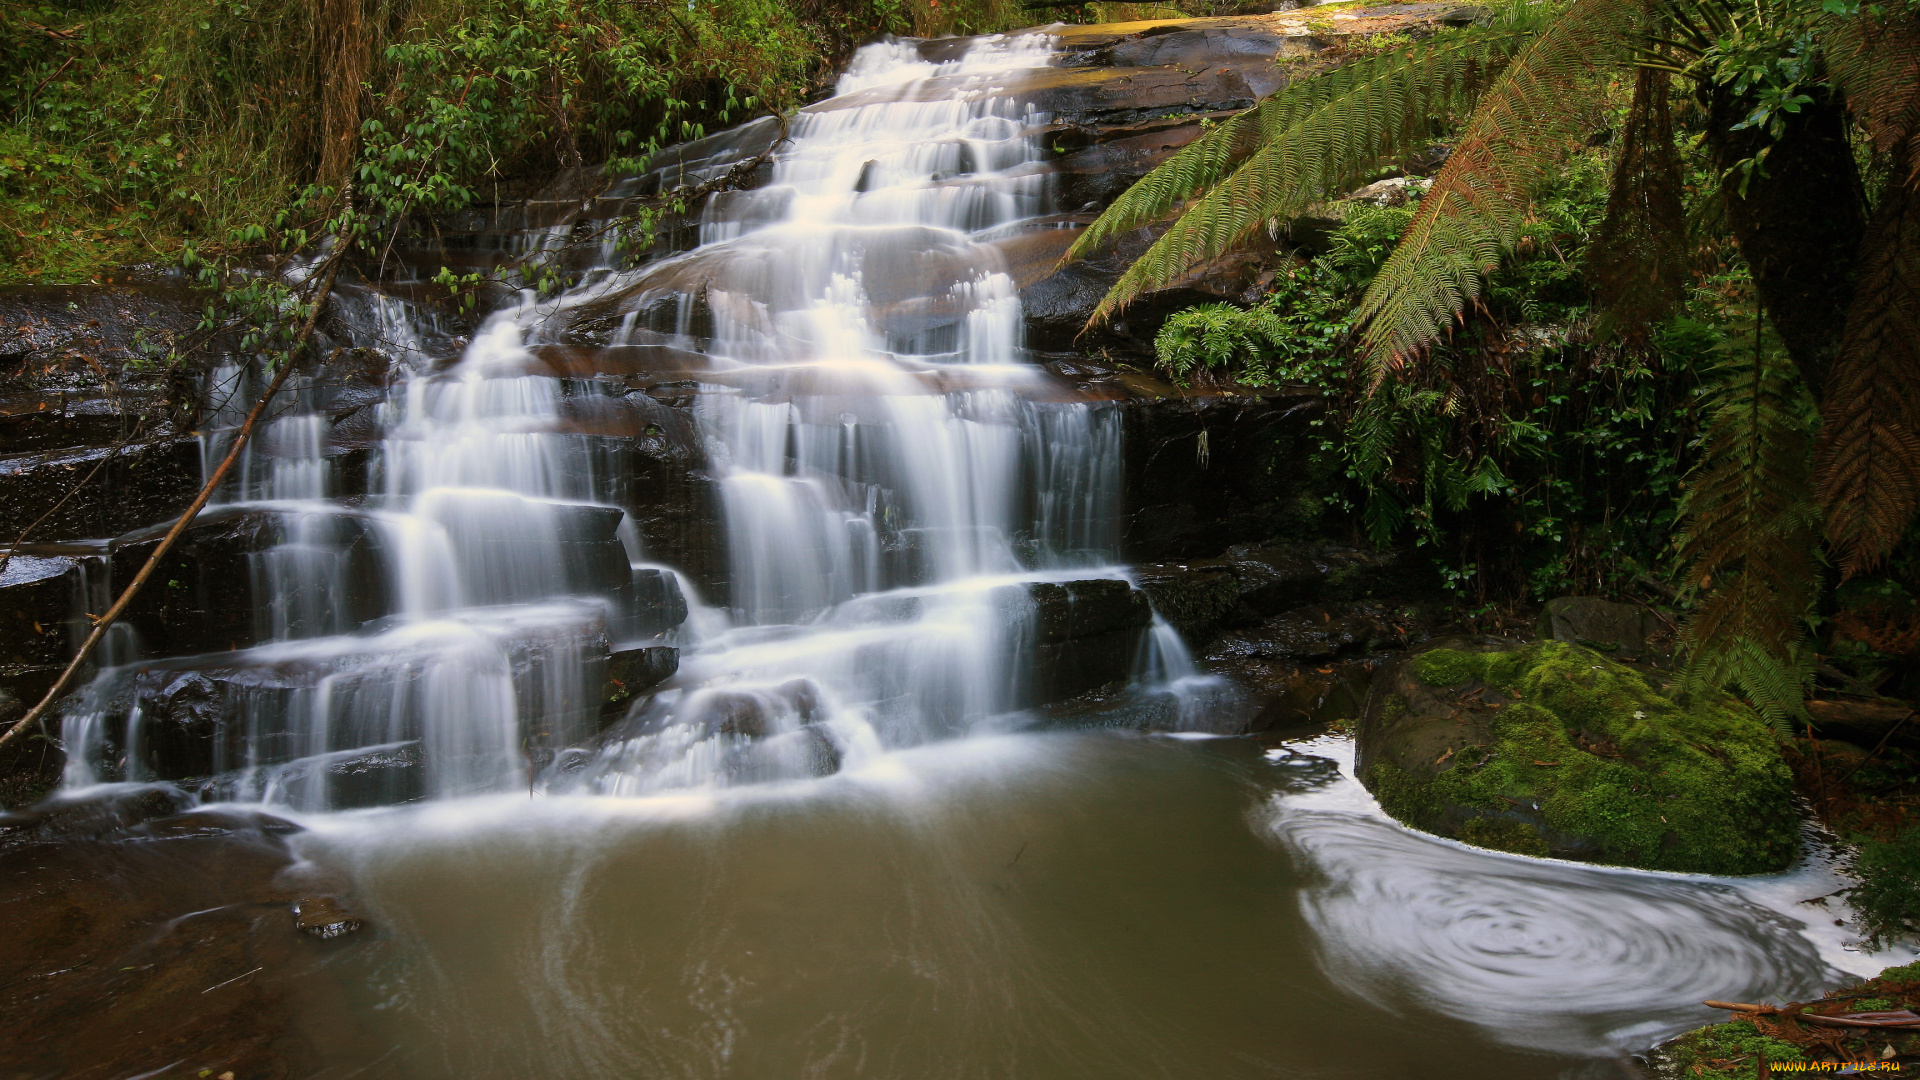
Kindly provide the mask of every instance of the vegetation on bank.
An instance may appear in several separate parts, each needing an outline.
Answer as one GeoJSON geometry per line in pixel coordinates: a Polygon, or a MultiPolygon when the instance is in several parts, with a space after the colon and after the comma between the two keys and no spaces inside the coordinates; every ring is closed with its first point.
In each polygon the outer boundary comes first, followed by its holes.
{"type": "Polygon", "coordinates": [[[1847,601],[1868,597],[1903,628],[1914,626],[1913,520],[1920,495],[1920,145],[1920,5],[1829,0],[1574,0],[1498,8],[1482,24],[1436,34],[1294,83],[1181,151],[1116,201],[1074,246],[1083,255],[1142,225],[1171,221],[1101,303],[1095,322],[1266,232],[1280,239],[1316,204],[1445,149],[1447,158],[1414,206],[1349,212],[1322,254],[1297,258],[1265,301],[1244,312],[1215,307],[1176,315],[1160,337],[1160,364],[1175,374],[1318,383],[1336,404],[1321,456],[1375,540],[1410,538],[1440,551],[1440,569],[1486,603],[1525,601],[1568,591],[1651,597],[1682,610],[1687,682],[1736,690],[1784,731],[1813,687],[1911,695],[1914,656],[1832,647],[1847,601]]]}
{"type": "Polygon", "coordinates": [[[1841,1062],[1888,1063],[1908,1070],[1920,1055],[1920,1031],[1847,1029],[1798,1020],[1798,1014],[1834,1015],[1920,1009],[1920,967],[1920,963],[1885,969],[1877,976],[1829,994],[1819,1001],[1787,1006],[1776,1012],[1745,1016],[1691,1030],[1659,1046],[1651,1056],[1655,1074],[1664,1078],[1747,1078],[1762,1074],[1760,1063],[1826,1062],[1831,1069],[1841,1062]]]}
{"type": "Polygon", "coordinates": [[[1065,14],[1129,17],[1163,11],[1142,5],[1083,5],[1038,15],[1013,0],[639,0],[11,0],[0,8],[0,283],[96,281],[129,264],[177,265],[183,255],[222,256],[274,251],[294,232],[318,233],[352,181],[364,212],[392,228],[424,215],[452,211],[582,164],[632,170],[660,147],[768,113],[783,113],[826,91],[855,47],[888,32],[924,35],[994,32],[1065,14]]]}

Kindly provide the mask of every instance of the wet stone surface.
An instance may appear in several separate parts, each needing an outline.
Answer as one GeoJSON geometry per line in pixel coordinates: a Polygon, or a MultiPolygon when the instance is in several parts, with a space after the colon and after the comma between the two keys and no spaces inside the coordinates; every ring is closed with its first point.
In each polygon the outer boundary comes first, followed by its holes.
{"type": "Polygon", "coordinates": [[[0,817],[0,912],[10,945],[0,953],[0,1074],[8,1079],[169,1074],[277,1078],[312,1075],[319,1057],[296,1023],[296,1014],[327,1024],[346,1045],[359,1028],[327,981],[303,979],[346,942],[321,942],[299,932],[289,911],[298,883],[285,877],[293,861],[283,839],[295,827],[263,815],[184,813],[179,794],[155,789],[83,804],[46,807],[29,814],[0,817]]]}

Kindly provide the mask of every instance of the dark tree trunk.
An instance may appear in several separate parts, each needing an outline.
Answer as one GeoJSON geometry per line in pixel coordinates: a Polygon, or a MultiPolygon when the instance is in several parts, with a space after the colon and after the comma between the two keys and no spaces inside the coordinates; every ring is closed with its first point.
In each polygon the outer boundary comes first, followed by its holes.
{"type": "MultiPolygon", "coordinates": [[[[1812,393],[1817,397],[1839,348],[1854,285],[1857,259],[1865,227],[1865,194],[1847,134],[1844,99],[1825,88],[1811,88],[1812,103],[1785,117],[1784,131],[1758,168],[1753,169],[1743,197],[1739,173],[1728,175],[1724,187],[1728,222],[1756,282],[1759,300],[1812,393]]],[[[1707,90],[1708,143],[1716,169],[1724,174],[1739,162],[1756,155],[1771,142],[1764,127],[1732,131],[1752,110],[1752,100],[1734,97],[1722,87],[1707,90]]]]}

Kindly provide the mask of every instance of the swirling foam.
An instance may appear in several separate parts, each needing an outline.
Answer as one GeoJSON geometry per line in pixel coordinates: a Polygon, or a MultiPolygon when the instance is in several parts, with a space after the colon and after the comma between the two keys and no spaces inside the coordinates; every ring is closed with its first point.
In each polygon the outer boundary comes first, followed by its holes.
{"type": "Polygon", "coordinates": [[[1375,1002],[1406,1004],[1474,1023],[1510,1045],[1575,1053],[1616,1054],[1643,1049],[1667,1035],[1713,1019],[1703,999],[1755,1000],[1816,994],[1844,978],[1805,934],[1805,924],[1756,903],[1729,879],[1619,871],[1484,852],[1407,830],[1381,817],[1350,776],[1316,784],[1318,791],[1274,796],[1256,825],[1315,870],[1319,880],[1299,894],[1303,915],[1316,932],[1318,961],[1332,980],[1375,1002]]]}

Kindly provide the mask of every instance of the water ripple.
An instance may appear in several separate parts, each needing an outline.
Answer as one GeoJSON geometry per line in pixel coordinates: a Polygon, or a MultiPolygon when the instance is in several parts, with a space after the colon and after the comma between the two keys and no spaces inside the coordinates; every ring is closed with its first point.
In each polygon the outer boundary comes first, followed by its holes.
{"type": "Polygon", "coordinates": [[[1814,994],[1844,977],[1824,961],[1799,922],[1761,906],[1725,880],[1609,870],[1503,856],[1417,834],[1370,814],[1298,806],[1282,795],[1271,802],[1260,823],[1269,834],[1313,868],[1317,880],[1300,892],[1301,909],[1317,938],[1317,959],[1331,980],[1372,1001],[1418,1006],[1479,1025],[1512,1046],[1601,1054],[1640,1050],[1666,1035],[1716,1018],[1699,1004],[1706,998],[1749,1000],[1814,994]]]}

